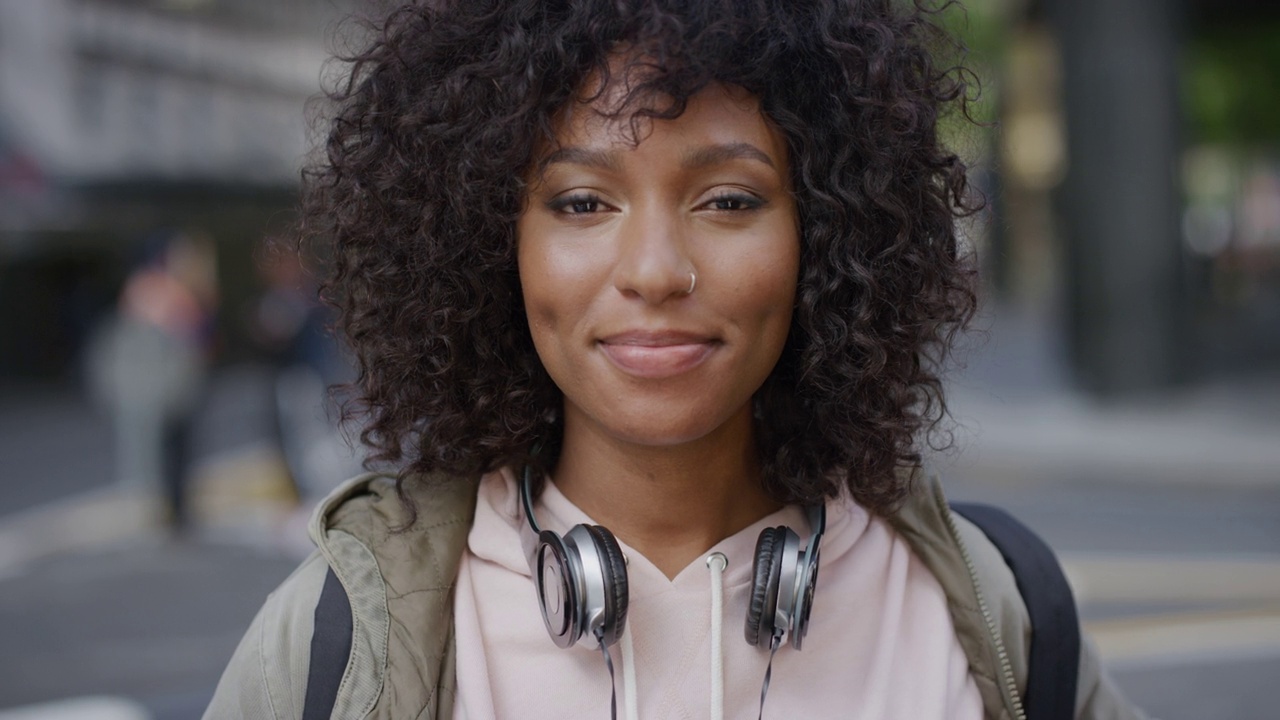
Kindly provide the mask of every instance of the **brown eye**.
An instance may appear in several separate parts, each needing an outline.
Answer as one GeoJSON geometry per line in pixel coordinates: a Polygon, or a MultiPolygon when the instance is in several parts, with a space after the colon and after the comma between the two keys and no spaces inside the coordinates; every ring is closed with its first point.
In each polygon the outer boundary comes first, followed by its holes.
{"type": "Polygon", "coordinates": [[[596,213],[601,210],[602,203],[598,197],[587,195],[571,195],[553,199],[547,206],[554,212],[571,215],[589,214],[596,213]]]}
{"type": "Polygon", "coordinates": [[[713,198],[704,206],[710,210],[728,212],[735,212],[753,210],[763,207],[764,201],[751,195],[735,193],[721,195],[713,198]]]}

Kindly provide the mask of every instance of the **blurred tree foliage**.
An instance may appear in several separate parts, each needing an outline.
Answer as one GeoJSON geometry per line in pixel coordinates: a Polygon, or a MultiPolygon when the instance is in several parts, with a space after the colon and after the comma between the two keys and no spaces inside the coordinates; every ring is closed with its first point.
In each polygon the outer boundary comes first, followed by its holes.
{"type": "Polygon", "coordinates": [[[1189,139],[1192,143],[1258,144],[1269,145],[1280,143],[1280,21],[1269,21],[1264,23],[1220,25],[1193,34],[1186,48],[1182,86],[1189,139]]]}
{"type": "Polygon", "coordinates": [[[977,63],[990,66],[997,65],[1006,46],[1009,32],[1008,22],[1011,9],[1009,0],[967,0],[963,2],[947,2],[939,4],[941,11],[941,24],[961,41],[969,52],[970,59],[977,63]]]}
{"type": "Polygon", "coordinates": [[[941,11],[940,24],[963,45],[964,55],[953,60],[971,73],[968,94],[968,119],[954,112],[942,118],[939,128],[946,144],[958,150],[971,161],[989,153],[992,129],[998,118],[999,76],[1008,42],[1009,0],[967,0],[963,4],[956,2],[940,2],[935,4],[941,11]]]}

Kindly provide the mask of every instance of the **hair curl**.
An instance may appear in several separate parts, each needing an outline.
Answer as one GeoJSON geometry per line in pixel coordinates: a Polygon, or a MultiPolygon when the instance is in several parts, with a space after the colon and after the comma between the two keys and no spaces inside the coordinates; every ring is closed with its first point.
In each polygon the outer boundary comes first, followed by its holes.
{"type": "Polygon", "coordinates": [[[896,470],[921,462],[916,440],[946,413],[938,371],[954,336],[974,312],[973,261],[957,240],[956,219],[972,211],[964,164],[938,140],[939,114],[966,101],[967,72],[940,64],[937,52],[957,49],[936,22],[936,9],[883,0],[455,0],[408,4],[375,25],[373,41],[352,57],[342,85],[330,93],[334,110],[323,155],[304,172],[304,235],[330,242],[332,269],[324,289],[358,362],[354,409],[368,416],[361,437],[375,461],[401,464],[401,483],[417,472],[472,476],[503,465],[530,462],[543,471],[555,463],[561,396],[535,353],[522,304],[514,232],[536,150],[553,137],[552,120],[568,103],[579,101],[587,77],[610,78],[610,57],[628,46],[644,69],[623,107],[631,118],[679,116],[688,98],[712,82],[740,86],[759,98],[764,115],[786,136],[801,227],[801,268],[791,330],[781,360],[756,397],[757,441],[767,491],[783,502],[808,501],[835,494],[844,483],[857,501],[875,512],[889,511],[907,490],[907,475],[896,470]],[[531,457],[531,446],[549,442],[552,451],[531,457]]]}

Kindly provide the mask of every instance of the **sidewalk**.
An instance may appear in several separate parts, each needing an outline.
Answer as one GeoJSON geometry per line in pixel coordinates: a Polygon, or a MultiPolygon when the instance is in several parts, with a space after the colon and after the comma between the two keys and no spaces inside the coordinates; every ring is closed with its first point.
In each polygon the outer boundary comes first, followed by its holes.
{"type": "Polygon", "coordinates": [[[1116,483],[1165,483],[1219,487],[1280,487],[1280,369],[1270,376],[1213,380],[1142,397],[1112,401],[1092,399],[1072,389],[1063,349],[1050,323],[1040,316],[1005,312],[986,322],[990,333],[969,335],[959,356],[966,365],[948,375],[947,394],[955,430],[956,450],[939,458],[940,464],[966,477],[1017,471],[1031,482],[1069,482],[1078,477],[1104,478],[1116,483]]]}
{"type": "Polygon", "coordinates": [[[1108,404],[1067,392],[1005,393],[995,389],[951,385],[949,403],[956,427],[957,461],[966,473],[1015,469],[1057,481],[1075,475],[1109,477],[1119,483],[1164,483],[1226,487],[1263,487],[1280,485],[1280,382],[1254,381],[1247,383],[1205,385],[1142,400],[1108,404]]]}
{"type": "MultiPolygon", "coordinates": [[[[107,420],[71,389],[34,388],[18,393],[9,392],[0,407],[0,503],[0,577],[12,576],[40,559],[166,536],[157,499],[114,482],[110,428],[107,420]]],[[[214,378],[206,407],[197,421],[189,490],[194,540],[261,546],[294,558],[309,545],[296,496],[280,454],[270,440],[269,372],[261,366],[242,366],[226,369],[214,378]]]]}

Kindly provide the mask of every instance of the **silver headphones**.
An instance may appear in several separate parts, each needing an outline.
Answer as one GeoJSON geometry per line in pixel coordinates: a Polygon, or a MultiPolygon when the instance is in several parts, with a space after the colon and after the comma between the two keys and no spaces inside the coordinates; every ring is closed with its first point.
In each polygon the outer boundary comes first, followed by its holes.
{"type": "MultiPolygon", "coordinates": [[[[577,643],[607,647],[619,641],[625,629],[628,601],[627,562],[615,537],[603,526],[577,524],[564,536],[538,527],[533,511],[531,467],[524,468],[520,491],[525,515],[538,541],[530,561],[546,629],[557,646],[567,649],[577,643]]],[[[809,544],[801,549],[799,536],[786,525],[763,529],[757,541],[753,566],[753,579],[745,626],[746,641],[754,646],[775,650],[785,640],[799,651],[807,631],[818,573],[820,542],[825,531],[826,513],[824,503],[806,507],[812,533],[809,544]]]]}
{"type": "Polygon", "coordinates": [[[785,639],[798,651],[807,633],[819,568],[820,543],[825,530],[826,514],[825,503],[806,507],[812,535],[807,546],[801,549],[799,536],[786,525],[763,529],[757,541],[753,563],[752,586],[745,624],[745,638],[748,643],[761,648],[776,649],[785,639]]]}

